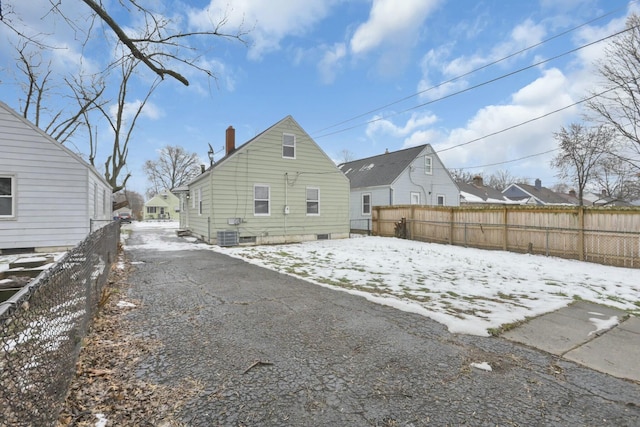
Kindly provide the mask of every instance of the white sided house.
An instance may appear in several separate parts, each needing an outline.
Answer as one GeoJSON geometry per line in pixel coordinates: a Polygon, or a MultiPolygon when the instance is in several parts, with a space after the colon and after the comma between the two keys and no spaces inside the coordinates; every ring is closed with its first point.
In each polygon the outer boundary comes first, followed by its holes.
{"type": "Polygon", "coordinates": [[[423,145],[345,163],[337,167],[349,178],[351,191],[350,207],[351,229],[358,230],[371,230],[372,206],[414,205],[449,206],[460,206],[459,190],[455,182],[437,155],[429,144],[423,145]]]}
{"type": "Polygon", "coordinates": [[[235,144],[235,130],[230,126],[226,131],[224,157],[189,183],[187,192],[182,189],[175,190],[182,200],[180,211],[180,224],[185,230],[207,242],[220,245],[289,243],[309,240],[349,238],[349,182],[332,161],[290,115],[283,119],[237,148],[235,144]]]}
{"type": "Polygon", "coordinates": [[[39,252],[70,249],[82,241],[92,231],[108,223],[112,214],[112,188],[104,178],[92,167],[75,154],[24,118],[5,104],[0,101],[0,253],[15,250],[26,250],[39,252]]]}

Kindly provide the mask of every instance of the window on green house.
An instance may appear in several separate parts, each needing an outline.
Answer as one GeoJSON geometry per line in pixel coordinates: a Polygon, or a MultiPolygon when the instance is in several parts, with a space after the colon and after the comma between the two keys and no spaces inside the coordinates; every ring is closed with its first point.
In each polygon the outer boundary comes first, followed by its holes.
{"type": "Polygon", "coordinates": [[[254,185],[254,215],[270,215],[270,187],[267,185],[254,185]]]}
{"type": "Polygon", "coordinates": [[[312,187],[306,189],[306,210],[307,215],[320,215],[319,207],[320,200],[319,192],[321,191],[317,188],[310,188],[312,187]]]}

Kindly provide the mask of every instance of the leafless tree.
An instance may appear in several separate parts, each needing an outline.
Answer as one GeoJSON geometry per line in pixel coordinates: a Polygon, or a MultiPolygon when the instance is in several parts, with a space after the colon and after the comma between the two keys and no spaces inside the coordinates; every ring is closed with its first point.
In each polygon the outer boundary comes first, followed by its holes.
{"type": "MultiPolygon", "coordinates": [[[[138,0],[124,0],[108,3],[111,9],[108,11],[102,1],[90,0],[75,0],[80,4],[87,6],[93,14],[87,25],[72,21],[64,15],[59,6],[59,0],[50,0],[51,8],[44,16],[59,15],[77,32],[83,33],[86,41],[92,37],[91,32],[97,28],[96,21],[103,23],[106,27],[129,52],[128,56],[134,58],[162,79],[168,76],[188,86],[190,81],[178,70],[183,66],[195,69],[215,78],[215,73],[200,62],[201,53],[191,43],[196,39],[222,38],[235,40],[245,43],[243,37],[247,34],[242,25],[233,34],[222,31],[229,20],[224,16],[217,23],[211,22],[211,27],[204,31],[181,31],[178,24],[169,18],[145,6],[138,0]],[[128,17],[136,16],[143,26],[133,31],[123,29],[129,25],[121,23],[115,17],[128,17]]],[[[38,43],[44,48],[50,48],[38,37],[28,35],[15,21],[20,19],[14,16],[12,5],[13,1],[25,1],[23,0],[0,0],[0,21],[20,37],[34,43],[38,43]]]]}
{"type": "Polygon", "coordinates": [[[339,164],[350,162],[354,160],[355,158],[355,154],[351,151],[345,148],[339,152],[339,164]]]}
{"type": "Polygon", "coordinates": [[[143,215],[144,201],[144,197],[140,193],[133,191],[122,189],[122,190],[114,194],[114,211],[122,208],[127,207],[131,210],[133,217],[137,219],[141,219],[143,215]]]}
{"type": "Polygon", "coordinates": [[[200,161],[196,153],[189,153],[181,147],[168,145],[160,149],[158,160],[147,160],[144,166],[144,170],[150,185],[147,192],[149,196],[153,196],[166,189],[170,190],[186,184],[192,179],[200,173],[200,161]]]}
{"type": "Polygon", "coordinates": [[[640,177],[637,172],[637,169],[627,161],[615,155],[606,155],[602,160],[594,176],[594,181],[599,191],[604,190],[611,197],[618,200],[631,201],[640,199],[640,177]]]}
{"type": "MultiPolygon", "coordinates": [[[[37,72],[39,68],[38,56],[23,52],[21,63],[29,82],[26,86],[27,100],[23,109],[24,114],[36,114],[36,124],[60,142],[68,141],[80,126],[86,127],[90,144],[89,161],[94,164],[97,152],[95,132],[97,119],[91,120],[94,108],[106,120],[114,136],[112,149],[105,162],[105,177],[116,192],[124,188],[131,174],[120,176],[124,172],[128,153],[128,147],[135,124],[149,98],[161,81],[168,77],[189,86],[189,81],[185,76],[187,70],[195,70],[215,79],[216,75],[203,58],[205,51],[210,49],[213,39],[224,39],[244,42],[243,37],[246,33],[241,24],[234,33],[225,33],[223,29],[228,21],[226,16],[216,21],[212,20],[209,28],[203,31],[190,31],[183,26],[179,16],[172,11],[171,18],[151,9],[137,0],[124,0],[108,3],[95,0],[75,0],[79,7],[86,6],[90,17],[85,20],[75,20],[65,15],[59,0],[50,0],[51,9],[43,11],[43,20],[59,17],[71,27],[84,48],[88,48],[90,41],[99,39],[106,45],[113,41],[114,55],[104,54],[103,58],[113,58],[103,69],[100,75],[90,80],[98,86],[69,76],[61,80],[71,87],[67,95],[73,100],[74,109],[50,112],[53,118],[49,127],[43,126],[40,114],[45,110],[45,95],[50,85],[51,74],[45,71],[37,72]],[[139,64],[156,74],[157,79],[150,83],[145,99],[138,104],[130,118],[126,121],[125,110],[131,106],[127,102],[127,89],[130,84],[133,71],[139,64]],[[112,114],[106,106],[111,102],[106,90],[117,87],[116,113],[112,114]]],[[[56,49],[48,44],[46,35],[29,33],[29,26],[23,24],[13,10],[12,3],[25,0],[0,0],[0,25],[4,25],[15,33],[19,39],[43,52],[56,49]]],[[[160,8],[163,2],[151,2],[160,8]]]]}
{"type": "Polygon", "coordinates": [[[559,182],[553,185],[552,184],[551,190],[557,193],[569,193],[570,190],[571,192],[571,187],[567,184],[563,182],[559,182]]]}
{"type": "Polygon", "coordinates": [[[96,106],[109,125],[113,133],[112,150],[104,164],[105,170],[105,177],[112,187],[114,192],[121,191],[125,186],[132,173],[127,172],[124,178],[120,178],[120,174],[125,167],[128,154],[128,147],[137,121],[148,100],[160,82],[159,78],[151,84],[144,99],[134,104],[127,104],[128,89],[136,67],[140,63],[130,58],[121,62],[121,77],[119,90],[115,107],[115,113],[103,104],[96,106]],[[128,108],[133,108],[132,112],[128,113],[128,108]]]}
{"type": "MultiPolygon", "coordinates": [[[[640,20],[640,16],[633,14],[628,19],[626,25],[628,30],[610,41],[605,50],[605,58],[598,63],[598,71],[604,82],[605,88],[610,90],[604,94],[593,98],[586,103],[595,116],[595,119],[613,128],[623,136],[636,153],[640,155],[640,80],[640,20]]],[[[626,160],[640,170],[640,158],[632,158],[620,156],[622,160],[626,160]]]]}
{"type": "Polygon", "coordinates": [[[65,80],[65,84],[70,88],[74,95],[73,97],[77,106],[67,116],[63,110],[50,111],[47,107],[47,98],[51,95],[57,98],[66,97],[58,93],[50,94],[53,89],[51,62],[44,64],[41,53],[29,48],[29,43],[23,43],[16,47],[17,56],[15,65],[22,75],[24,79],[21,83],[25,97],[22,103],[21,110],[23,117],[30,120],[37,126],[50,135],[59,142],[64,144],[73,136],[78,128],[84,123],[82,119],[87,117],[87,113],[93,109],[93,105],[101,96],[104,90],[104,86],[90,86],[82,88],[82,97],[77,91],[80,86],[77,82],[77,76],[75,85],[70,81],[65,80]]]}
{"type": "Polygon", "coordinates": [[[523,180],[518,178],[513,175],[507,170],[498,170],[489,176],[488,185],[493,188],[502,191],[512,184],[517,183],[522,183],[523,180]]]}
{"type": "Polygon", "coordinates": [[[471,172],[467,171],[463,169],[449,169],[449,172],[452,177],[455,181],[458,181],[466,183],[472,182],[474,177],[477,176],[482,176],[482,174],[475,174],[471,172]]]}
{"type": "Polygon", "coordinates": [[[588,128],[580,124],[574,123],[567,129],[562,127],[560,131],[554,134],[555,139],[559,142],[560,151],[550,164],[559,171],[557,176],[562,179],[569,179],[577,186],[577,196],[580,205],[583,205],[583,195],[585,188],[595,174],[600,162],[611,150],[614,143],[614,130],[603,125],[593,128],[588,128]]]}

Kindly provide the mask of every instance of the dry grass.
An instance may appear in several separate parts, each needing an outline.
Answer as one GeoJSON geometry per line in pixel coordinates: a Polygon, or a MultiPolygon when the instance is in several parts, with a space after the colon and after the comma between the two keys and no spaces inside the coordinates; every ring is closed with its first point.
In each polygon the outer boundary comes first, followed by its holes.
{"type": "Polygon", "coordinates": [[[162,350],[161,342],[135,337],[125,318],[126,311],[138,309],[117,307],[118,299],[114,295],[123,294],[126,288],[126,278],[130,268],[128,264],[125,269],[112,268],[108,285],[101,294],[99,311],[83,344],[76,368],[76,375],[70,386],[63,409],[59,417],[58,427],[77,426],[95,426],[101,416],[108,421],[106,425],[166,426],[184,426],[176,417],[183,404],[202,390],[201,386],[194,381],[186,379],[180,384],[170,387],[149,382],[137,377],[136,371],[141,361],[162,350]]]}

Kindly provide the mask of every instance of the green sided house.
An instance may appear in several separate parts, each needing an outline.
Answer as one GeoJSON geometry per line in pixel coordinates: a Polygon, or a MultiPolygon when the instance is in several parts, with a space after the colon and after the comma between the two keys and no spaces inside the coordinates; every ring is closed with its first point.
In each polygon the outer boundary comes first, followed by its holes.
{"type": "Polygon", "coordinates": [[[312,240],[345,238],[349,236],[349,181],[332,161],[290,115],[237,148],[235,146],[235,130],[231,126],[226,130],[225,156],[188,184],[188,191],[179,193],[182,199],[181,228],[209,243],[227,246],[242,244],[269,244],[298,242],[312,240]]]}
{"type": "Polygon", "coordinates": [[[179,205],[180,201],[178,197],[167,190],[155,195],[155,196],[145,203],[145,220],[156,220],[161,219],[165,220],[172,219],[178,219],[179,213],[179,205]]]}

